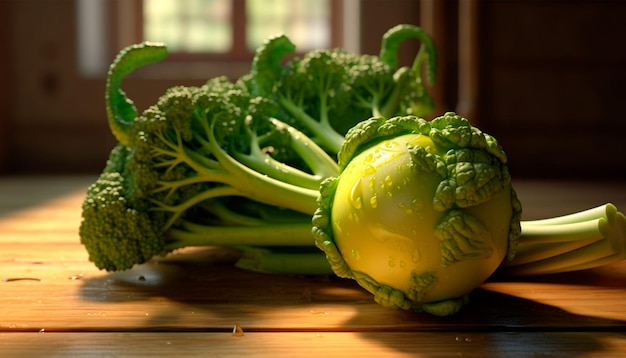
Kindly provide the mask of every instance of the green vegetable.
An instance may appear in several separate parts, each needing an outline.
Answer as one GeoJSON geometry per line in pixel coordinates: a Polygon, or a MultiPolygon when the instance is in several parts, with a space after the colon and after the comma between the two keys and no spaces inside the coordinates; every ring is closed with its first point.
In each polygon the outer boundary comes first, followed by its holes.
{"type": "MultiPolygon", "coordinates": [[[[101,177],[89,188],[83,206],[83,219],[80,229],[81,238],[96,266],[109,270],[123,270],[144,262],[154,256],[185,246],[208,245],[311,246],[310,215],[315,210],[319,184],[323,178],[337,173],[336,163],[308,137],[272,117],[275,105],[260,97],[252,97],[243,86],[220,77],[210,80],[201,87],[175,87],[168,90],[156,103],[134,119],[127,109],[130,102],[117,87],[121,81],[109,81],[107,111],[112,130],[119,140],[101,177]],[[273,158],[269,151],[277,152],[273,158]]],[[[109,78],[119,78],[118,70],[128,74],[134,67],[145,64],[142,54],[152,57],[156,46],[148,43],[134,46],[112,64],[109,78]]]]}
{"type": "Polygon", "coordinates": [[[458,310],[467,294],[490,276],[506,256],[513,256],[519,234],[521,207],[511,187],[505,154],[494,138],[479,131],[462,118],[451,112],[430,122],[414,116],[396,117],[388,120],[373,118],[359,124],[349,131],[339,157],[340,177],[325,180],[318,210],[313,220],[317,245],[327,253],[333,270],[340,276],[353,278],[375,295],[376,301],[386,306],[405,309],[418,308],[434,313],[446,315],[458,310]]]}
{"type": "Polygon", "coordinates": [[[333,270],[339,276],[354,279],[372,294],[378,303],[391,308],[421,310],[437,315],[447,316],[456,313],[467,302],[469,293],[488,278],[506,262],[501,274],[536,274],[588,268],[621,260],[626,257],[626,220],[612,205],[576,215],[542,221],[521,222],[521,205],[512,187],[505,153],[494,138],[471,126],[467,120],[453,113],[448,113],[429,122],[414,116],[395,117],[388,120],[374,118],[361,122],[349,131],[339,155],[340,176],[326,179],[322,184],[318,210],[312,219],[317,246],[325,252],[333,270]]]}
{"type": "Polygon", "coordinates": [[[523,221],[521,225],[523,236],[520,240],[514,260],[503,263],[498,272],[501,276],[525,276],[566,272],[588,269],[618,262],[626,258],[626,217],[612,204],[608,203],[592,209],[564,216],[541,220],[523,221]]]}
{"type": "Polygon", "coordinates": [[[420,28],[410,25],[399,25],[387,31],[383,37],[379,56],[353,54],[341,49],[327,49],[310,51],[301,58],[296,58],[281,67],[281,60],[296,49],[285,35],[271,38],[258,49],[251,71],[244,79],[251,92],[276,101],[281,107],[281,119],[308,134],[334,156],[343,144],[345,132],[356,123],[374,116],[390,117],[403,114],[427,115],[433,110],[433,103],[421,79],[422,66],[426,65],[427,80],[434,84],[437,63],[436,52],[431,38],[420,28]],[[420,40],[422,45],[411,67],[398,67],[397,51],[404,41],[412,38],[420,40]]]}
{"type": "MultiPolygon", "coordinates": [[[[337,163],[321,146],[329,147],[328,138],[333,138],[335,150],[344,140],[330,124],[346,128],[370,115],[365,113],[351,114],[349,82],[361,74],[353,68],[356,63],[381,61],[373,56],[359,56],[339,50],[313,51],[282,66],[283,57],[295,49],[287,37],[281,36],[270,40],[258,50],[250,73],[233,82],[224,77],[211,78],[201,87],[177,86],[169,89],[159,100],[140,115],[132,102],[121,89],[122,79],[137,68],[164,58],[167,52],[163,44],[150,42],[131,46],[121,51],[110,67],[106,90],[107,117],[112,132],[118,141],[102,174],[88,190],[84,203],[80,235],[92,261],[101,269],[122,271],[151,258],[187,246],[224,245],[241,248],[245,253],[239,264],[249,269],[278,272],[312,272],[306,265],[281,265],[296,256],[306,263],[311,255],[318,266],[312,271],[330,273],[330,267],[313,244],[310,220],[317,207],[316,201],[322,179],[338,175],[337,163]],[[315,112],[315,120],[303,111],[315,112]],[[296,128],[317,134],[312,137],[296,128]]],[[[394,72],[386,68],[375,74],[376,82],[385,83],[385,92],[409,93],[415,89],[406,80],[395,90],[394,72]]],[[[428,38],[420,29],[409,26],[389,31],[403,34],[403,38],[386,40],[385,58],[393,58],[394,47],[406,37],[428,38]]],[[[396,108],[407,107],[428,93],[393,100],[396,108]]],[[[420,76],[416,71],[411,79],[418,81],[420,76]]]]}
{"type": "Polygon", "coordinates": [[[90,258],[101,270],[124,270],[182,247],[218,245],[238,248],[243,253],[237,265],[245,269],[282,274],[333,274],[354,279],[374,295],[375,300],[386,307],[421,310],[443,316],[455,313],[467,302],[470,292],[495,273],[502,275],[529,275],[585,269],[619,261],[626,257],[626,219],[611,203],[588,211],[547,220],[521,221],[521,205],[511,185],[506,154],[495,139],[452,112],[429,121],[421,118],[432,110],[433,103],[420,77],[424,65],[427,82],[435,81],[436,57],[433,41],[419,28],[402,24],[389,30],[383,37],[379,56],[351,54],[341,49],[316,50],[283,62],[296,49],[285,35],[272,38],[257,50],[250,73],[233,82],[224,77],[211,78],[200,87],[175,86],[140,114],[121,88],[123,78],[136,69],[166,57],[165,45],[147,42],[124,49],[111,65],[106,86],[106,108],[109,125],[118,142],[112,150],[103,172],[86,191],[79,234],[90,258]],[[416,38],[423,44],[411,67],[398,67],[397,49],[407,38],[416,38]]]}

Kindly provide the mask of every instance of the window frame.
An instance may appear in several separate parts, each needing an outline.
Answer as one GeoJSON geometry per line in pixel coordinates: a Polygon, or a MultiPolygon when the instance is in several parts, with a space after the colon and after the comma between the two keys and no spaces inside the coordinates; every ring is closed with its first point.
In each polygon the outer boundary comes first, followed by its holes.
{"type": "MultiPolygon", "coordinates": [[[[254,50],[247,49],[246,32],[246,0],[233,0],[231,18],[233,26],[233,46],[228,52],[203,52],[199,53],[185,52],[171,52],[163,62],[206,62],[210,61],[223,62],[250,62],[254,56],[254,50]]],[[[113,48],[121,48],[133,43],[139,43],[143,41],[143,0],[117,0],[111,12],[113,22],[117,22],[113,27],[112,36],[115,41],[113,48]]],[[[330,48],[343,47],[344,43],[343,32],[343,0],[329,0],[330,8],[330,48]]],[[[301,54],[297,49],[295,54],[301,54]]]]}

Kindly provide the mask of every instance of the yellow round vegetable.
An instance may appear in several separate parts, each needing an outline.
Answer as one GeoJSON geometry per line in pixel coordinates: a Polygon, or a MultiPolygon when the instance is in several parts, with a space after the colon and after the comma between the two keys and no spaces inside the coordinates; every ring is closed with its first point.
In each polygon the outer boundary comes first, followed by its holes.
{"type": "Polygon", "coordinates": [[[358,126],[350,133],[340,155],[340,175],[325,182],[321,192],[320,206],[314,220],[317,245],[325,251],[334,270],[339,276],[354,278],[374,295],[377,302],[392,308],[425,310],[437,315],[452,315],[465,303],[468,294],[488,278],[515,247],[515,240],[519,235],[520,206],[511,187],[504,153],[493,138],[481,132],[457,115],[449,113],[430,122],[414,117],[399,117],[388,120],[372,119],[358,126]]]}

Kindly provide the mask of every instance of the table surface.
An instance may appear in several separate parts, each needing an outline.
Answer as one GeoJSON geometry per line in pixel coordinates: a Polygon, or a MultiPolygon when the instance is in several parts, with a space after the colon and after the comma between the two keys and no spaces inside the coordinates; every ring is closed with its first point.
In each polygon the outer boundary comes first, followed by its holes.
{"type": "MultiPolygon", "coordinates": [[[[243,271],[233,267],[236,252],[220,248],[187,249],[124,272],[110,273],[100,271],[91,264],[77,234],[81,204],[87,186],[94,177],[0,177],[0,356],[40,356],[53,357],[88,356],[268,356],[343,356],[347,355],[432,357],[471,356],[531,357],[537,356],[598,357],[620,356],[626,349],[626,262],[587,271],[514,280],[492,279],[473,292],[470,302],[462,312],[452,317],[442,318],[420,313],[389,310],[373,302],[372,296],[350,280],[333,277],[302,277],[267,275],[243,271]]],[[[564,214],[611,202],[623,210],[626,206],[626,182],[579,182],[520,180],[514,183],[525,209],[524,220],[564,214]]]]}

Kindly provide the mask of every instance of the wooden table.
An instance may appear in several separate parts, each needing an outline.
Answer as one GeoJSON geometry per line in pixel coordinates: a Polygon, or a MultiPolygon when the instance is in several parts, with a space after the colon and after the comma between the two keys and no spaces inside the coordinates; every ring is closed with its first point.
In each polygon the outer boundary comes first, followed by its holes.
{"type": "MultiPolygon", "coordinates": [[[[120,273],[108,273],[97,270],[88,260],[77,234],[81,203],[87,186],[94,177],[0,177],[0,357],[143,356],[321,356],[410,356],[414,357],[489,356],[509,357],[558,356],[610,357],[626,351],[626,262],[590,271],[505,282],[492,280],[474,292],[469,305],[455,317],[439,318],[423,314],[388,310],[373,302],[372,297],[353,282],[335,277],[298,277],[265,275],[238,270],[231,265],[237,253],[217,248],[187,250],[120,273]]],[[[520,180],[515,184],[525,208],[525,219],[568,213],[611,201],[626,210],[626,183],[588,183],[520,180]]]]}

